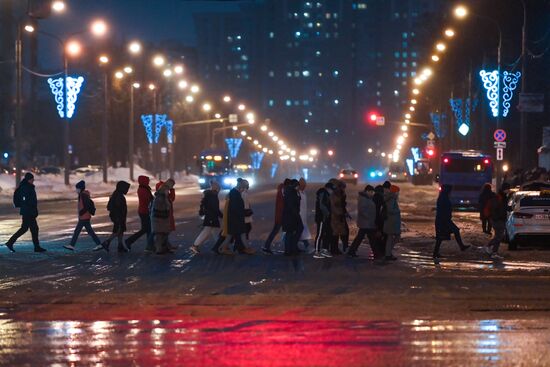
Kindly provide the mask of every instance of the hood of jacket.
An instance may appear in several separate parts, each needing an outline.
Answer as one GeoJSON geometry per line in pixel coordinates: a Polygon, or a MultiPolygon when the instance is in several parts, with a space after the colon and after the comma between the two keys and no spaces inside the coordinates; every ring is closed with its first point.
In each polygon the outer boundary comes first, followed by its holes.
{"type": "Polygon", "coordinates": [[[150,183],[150,178],[148,176],[140,175],[138,178],[138,184],[144,186],[148,186],[150,183]]]}
{"type": "Polygon", "coordinates": [[[159,181],[155,186],[156,191],[157,191],[161,188],[164,183],[164,181],[159,181]]]}
{"type": "Polygon", "coordinates": [[[125,195],[127,194],[131,185],[128,182],[124,181],[118,181],[116,185],[116,191],[117,191],[125,195]]]}

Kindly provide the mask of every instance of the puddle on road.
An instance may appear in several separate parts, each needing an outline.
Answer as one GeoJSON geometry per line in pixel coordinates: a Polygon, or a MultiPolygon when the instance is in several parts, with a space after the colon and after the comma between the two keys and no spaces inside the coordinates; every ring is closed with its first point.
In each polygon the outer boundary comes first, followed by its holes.
{"type": "Polygon", "coordinates": [[[412,320],[404,323],[389,321],[275,320],[188,319],[156,320],[33,322],[8,320],[0,320],[0,365],[33,365],[50,366],[73,365],[157,365],[248,366],[422,366],[441,365],[452,366],[475,365],[492,366],[531,365],[547,365],[550,355],[547,346],[550,324],[546,321],[503,321],[499,320],[455,321],[412,320]]]}

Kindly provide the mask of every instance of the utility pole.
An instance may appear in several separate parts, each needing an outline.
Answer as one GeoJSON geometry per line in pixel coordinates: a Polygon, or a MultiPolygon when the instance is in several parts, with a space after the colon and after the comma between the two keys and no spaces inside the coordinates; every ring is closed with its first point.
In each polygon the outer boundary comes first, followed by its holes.
{"type": "MultiPolygon", "coordinates": [[[[523,16],[522,39],[522,49],[521,80],[521,89],[520,96],[525,93],[526,83],[526,51],[527,29],[526,31],[527,23],[527,12],[525,0],[521,0],[523,7],[523,16]]],[[[526,114],[522,109],[520,112],[520,167],[527,167],[528,165],[526,154],[526,141],[527,133],[526,118],[526,114]]]]}
{"type": "Polygon", "coordinates": [[[21,180],[22,158],[21,154],[22,136],[22,114],[21,110],[22,98],[22,31],[21,29],[22,25],[20,21],[17,24],[17,35],[15,43],[16,86],[16,99],[15,134],[15,161],[16,167],[15,186],[17,186],[21,180]]]}
{"type": "Polygon", "coordinates": [[[110,108],[109,107],[109,75],[108,71],[104,71],[104,113],[102,127],[102,160],[103,182],[107,184],[108,178],[108,142],[109,130],[108,124],[110,108]]]}

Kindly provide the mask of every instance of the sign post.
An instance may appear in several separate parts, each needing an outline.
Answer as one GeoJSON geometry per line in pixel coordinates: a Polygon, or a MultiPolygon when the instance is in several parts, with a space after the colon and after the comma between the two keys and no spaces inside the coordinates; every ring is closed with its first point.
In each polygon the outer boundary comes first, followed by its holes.
{"type": "MultiPolygon", "coordinates": [[[[500,162],[504,160],[504,150],[506,147],[506,141],[507,135],[504,129],[496,129],[493,134],[494,140],[494,146],[496,150],[496,162],[500,162]]],[[[497,165],[494,165],[496,173],[496,186],[498,191],[502,183],[502,168],[497,165]]]]}

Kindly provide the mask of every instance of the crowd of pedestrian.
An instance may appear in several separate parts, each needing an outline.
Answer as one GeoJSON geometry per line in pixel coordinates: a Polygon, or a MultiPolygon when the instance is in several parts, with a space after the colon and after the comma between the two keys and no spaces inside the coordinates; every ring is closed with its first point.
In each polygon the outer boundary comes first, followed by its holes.
{"type": "MultiPolygon", "coordinates": [[[[284,254],[289,256],[305,253],[311,254],[316,260],[345,254],[350,257],[357,257],[358,248],[366,238],[369,243],[373,259],[380,262],[395,261],[394,248],[401,238],[401,211],[399,205],[400,188],[387,181],[375,187],[368,185],[358,194],[356,223],[358,231],[350,245],[350,222],[352,218],[347,209],[346,183],[333,177],[315,192],[315,238],[311,233],[308,221],[307,184],[305,178],[295,179],[287,178],[276,187],[274,225],[261,250],[264,254],[273,255],[272,243],[281,230],[284,254]]],[[[64,248],[73,252],[81,230],[85,229],[96,245],[94,251],[109,251],[111,242],[116,239],[118,252],[129,252],[136,241],[145,234],[146,243],[145,251],[149,253],[165,254],[174,252],[177,247],[171,244],[169,239],[170,233],[175,231],[174,204],[175,198],[174,179],[156,183],[154,194],[150,186],[150,179],[146,176],[139,176],[137,193],[139,202],[137,213],[140,219],[140,229],[124,241],[128,212],[126,197],[131,186],[128,182],[119,181],[107,204],[110,219],[113,225],[112,233],[101,242],[90,223],[97,210],[84,180],[75,185],[77,197],[76,226],[70,241],[64,248]]],[[[190,249],[195,254],[200,254],[202,248],[210,238],[215,244],[211,249],[216,254],[227,255],[237,253],[250,255],[255,253],[250,241],[254,213],[249,194],[249,181],[238,178],[236,186],[229,191],[220,210],[220,184],[213,180],[203,193],[198,212],[202,219],[202,228],[190,249]]],[[[494,233],[484,250],[493,257],[497,259],[500,244],[504,238],[508,198],[511,186],[505,182],[497,193],[493,192],[491,184],[485,184],[480,193],[478,205],[482,230],[486,234],[494,233]]],[[[33,174],[27,173],[14,193],[13,200],[14,206],[19,208],[22,219],[21,228],[5,243],[8,249],[14,253],[14,242],[30,229],[35,252],[47,251],[39,245],[38,208],[33,174]]],[[[439,262],[441,245],[453,235],[460,249],[465,252],[470,246],[463,243],[459,227],[452,221],[451,185],[442,185],[436,206],[434,261],[439,262]]]]}

